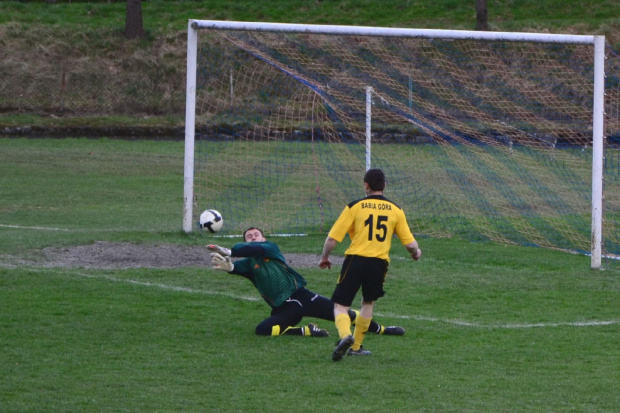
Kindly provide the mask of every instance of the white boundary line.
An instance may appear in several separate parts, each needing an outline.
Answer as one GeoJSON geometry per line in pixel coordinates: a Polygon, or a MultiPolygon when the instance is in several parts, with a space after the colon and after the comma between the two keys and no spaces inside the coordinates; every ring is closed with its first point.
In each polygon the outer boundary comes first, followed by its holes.
{"type": "MultiPolygon", "coordinates": [[[[86,232],[90,233],[95,232],[121,232],[136,231],[136,228],[101,228],[97,229],[89,228],[63,228],[51,227],[29,226],[14,225],[4,224],[0,224],[0,228],[18,229],[33,230],[54,231],[71,232],[86,232]]],[[[151,230],[144,230],[138,229],[138,231],[150,233],[158,232],[151,230]]]]}
{"type": "Polygon", "coordinates": [[[114,277],[103,275],[95,275],[78,273],[79,276],[92,279],[103,279],[114,282],[131,284],[149,287],[153,287],[161,289],[179,292],[185,292],[194,294],[213,295],[219,295],[241,300],[252,301],[259,301],[259,298],[247,296],[238,296],[233,294],[220,292],[214,292],[202,290],[198,290],[185,287],[172,286],[163,284],[146,282],[129,279],[116,278],[114,277]]]}
{"type": "MultiPolygon", "coordinates": [[[[449,324],[454,326],[487,329],[519,329],[542,328],[552,328],[565,326],[572,327],[589,327],[613,325],[620,325],[620,320],[596,321],[598,320],[569,322],[547,323],[494,324],[484,324],[465,321],[454,319],[445,319],[415,315],[412,316],[387,313],[375,313],[375,315],[382,317],[449,324]]],[[[196,294],[225,296],[230,298],[249,301],[260,301],[258,297],[242,296],[228,293],[199,290],[156,283],[145,282],[128,279],[122,279],[104,275],[102,276],[78,273],[79,276],[94,279],[104,279],[109,281],[157,288],[166,290],[191,293],[196,294]]]]}
{"type": "Polygon", "coordinates": [[[21,229],[43,230],[56,231],[72,231],[71,229],[61,228],[54,228],[44,227],[32,226],[34,227],[29,226],[9,225],[4,224],[0,224],[0,227],[4,228],[21,229]]]}
{"type": "Polygon", "coordinates": [[[603,326],[620,324],[620,320],[599,321],[595,320],[587,321],[568,322],[548,323],[531,323],[509,324],[486,324],[470,322],[454,319],[443,319],[431,317],[419,316],[405,316],[387,313],[385,314],[376,313],[380,316],[401,319],[410,319],[420,321],[437,322],[465,327],[495,329],[520,329],[539,328],[560,327],[564,326],[577,327],[603,326]]]}

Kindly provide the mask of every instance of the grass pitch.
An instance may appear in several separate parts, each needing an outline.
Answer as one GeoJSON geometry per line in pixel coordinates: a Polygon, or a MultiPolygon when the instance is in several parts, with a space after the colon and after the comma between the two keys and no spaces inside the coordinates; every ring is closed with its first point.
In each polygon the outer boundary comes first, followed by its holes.
{"type": "MultiPolygon", "coordinates": [[[[332,323],[313,319],[333,335],[326,339],[254,336],[254,326],[269,314],[267,307],[247,280],[205,268],[158,269],[136,268],[113,270],[0,265],[0,404],[2,412],[216,412],[283,411],[510,412],[616,412],[620,403],[620,347],[620,270],[590,271],[588,257],[541,249],[443,239],[419,239],[424,256],[418,263],[408,260],[404,250],[395,244],[384,296],[376,306],[376,320],[388,325],[399,324],[408,330],[404,337],[367,336],[364,344],[374,355],[332,362],[330,357],[337,333],[332,323]]],[[[81,245],[96,241],[198,245],[214,242],[226,245],[238,240],[181,233],[183,144],[168,142],[15,139],[0,141],[0,263],[8,262],[7,257],[35,257],[43,247],[81,245]]],[[[330,296],[339,269],[302,268],[311,290],[330,296]]],[[[285,252],[320,254],[323,236],[274,238],[285,252]]]]}

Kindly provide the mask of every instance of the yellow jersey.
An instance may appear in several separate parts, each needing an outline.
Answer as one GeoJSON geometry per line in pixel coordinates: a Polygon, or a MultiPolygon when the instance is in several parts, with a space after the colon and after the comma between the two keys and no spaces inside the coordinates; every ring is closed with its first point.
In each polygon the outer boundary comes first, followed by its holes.
{"type": "Polygon", "coordinates": [[[389,253],[393,236],[397,236],[403,245],[416,241],[408,226],[405,215],[402,209],[382,195],[370,195],[365,198],[354,201],[347,205],[327,235],[339,242],[343,240],[346,234],[350,236],[351,244],[345,252],[346,255],[355,255],[385,259],[389,262],[389,253]]]}

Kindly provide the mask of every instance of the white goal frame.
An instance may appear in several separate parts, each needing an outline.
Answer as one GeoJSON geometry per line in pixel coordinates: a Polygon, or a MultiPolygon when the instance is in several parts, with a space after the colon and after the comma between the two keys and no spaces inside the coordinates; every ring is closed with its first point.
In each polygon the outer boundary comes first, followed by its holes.
{"type": "Polygon", "coordinates": [[[375,27],[247,22],[201,20],[189,19],[188,24],[186,104],[184,175],[183,230],[188,233],[193,230],[194,166],[195,114],[196,106],[196,82],[198,31],[202,29],[221,29],[236,30],[347,35],[427,38],[432,39],[477,40],[546,43],[565,43],[594,45],[594,80],[592,125],[593,135],[592,183],[591,268],[596,269],[601,268],[603,202],[604,118],[605,36],[502,32],[420,29],[382,28],[375,27]]]}

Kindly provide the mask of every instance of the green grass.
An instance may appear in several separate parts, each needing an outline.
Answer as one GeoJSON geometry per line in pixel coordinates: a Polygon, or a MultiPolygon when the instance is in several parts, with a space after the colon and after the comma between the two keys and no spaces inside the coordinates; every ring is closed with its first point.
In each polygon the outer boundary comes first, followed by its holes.
{"type": "MultiPolygon", "coordinates": [[[[253,328],[268,312],[247,281],[207,269],[110,271],[41,269],[0,270],[0,282],[6,297],[0,305],[3,360],[1,395],[5,412],[44,411],[184,412],[197,411],[290,411],[295,400],[300,400],[295,411],[443,411],[448,412],[617,411],[620,353],[617,346],[619,289],[618,272],[589,272],[586,258],[536,249],[430,241],[422,242],[425,256],[419,263],[395,258],[389,274],[386,297],[380,300],[376,310],[384,323],[402,325],[409,331],[404,338],[368,336],[364,344],[374,352],[373,357],[334,363],[329,359],[334,339],[264,338],[253,336],[253,328]],[[578,326],[575,322],[614,321],[614,325],[578,326]]],[[[304,273],[317,293],[330,294],[337,272],[306,269],[304,273]]],[[[301,240],[308,252],[317,252],[321,240],[317,237],[301,240]]],[[[335,335],[335,327],[324,321],[321,325],[335,335]]]]}
{"type": "Polygon", "coordinates": [[[5,233],[0,239],[0,248],[10,252],[78,239],[85,242],[103,234],[113,238],[119,234],[135,236],[146,233],[162,235],[179,231],[183,205],[183,142],[73,139],[3,139],[0,144],[0,224],[15,226],[61,228],[66,231],[47,231],[27,230],[32,237],[24,236],[24,228],[0,228],[5,233]]]}
{"type": "MultiPolygon", "coordinates": [[[[331,362],[334,340],[291,337],[266,338],[254,336],[254,326],[269,314],[267,307],[247,280],[205,268],[158,269],[142,268],[116,270],[32,267],[0,268],[0,399],[2,412],[247,412],[251,411],[364,412],[616,412],[620,403],[620,347],[620,269],[589,270],[589,257],[541,249],[446,239],[419,238],[424,257],[418,262],[411,261],[402,247],[394,245],[385,297],[378,301],[376,319],[388,325],[397,324],[407,328],[405,337],[380,337],[369,334],[364,343],[374,356],[331,362]]],[[[45,246],[83,245],[97,240],[201,245],[212,241],[225,245],[239,240],[181,233],[182,185],[182,143],[73,139],[44,140],[8,139],[0,140],[0,259],[7,254],[32,258],[45,246]]],[[[312,290],[330,296],[339,269],[300,268],[312,290]]],[[[284,252],[320,253],[324,235],[275,238],[284,252]]],[[[319,321],[335,337],[334,324],[319,321]]],[[[334,253],[342,255],[345,245],[340,244],[334,253]]]]}

